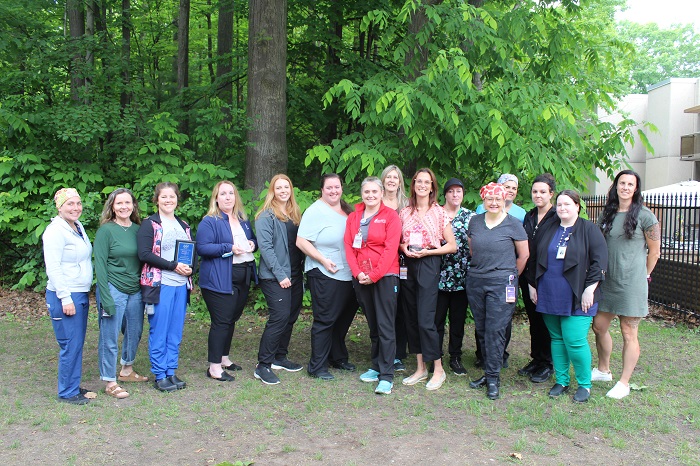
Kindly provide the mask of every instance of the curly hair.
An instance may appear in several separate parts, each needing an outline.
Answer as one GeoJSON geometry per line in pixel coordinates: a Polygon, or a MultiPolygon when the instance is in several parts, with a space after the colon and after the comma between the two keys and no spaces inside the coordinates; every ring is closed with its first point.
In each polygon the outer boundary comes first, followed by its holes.
{"type": "Polygon", "coordinates": [[[632,199],[631,205],[626,213],[623,228],[625,235],[628,239],[632,238],[635,232],[637,226],[639,213],[643,205],[643,201],[640,190],[641,180],[639,174],[631,170],[623,170],[617,174],[608,192],[607,201],[602,214],[600,222],[602,232],[605,236],[611,231],[614,220],[618,212],[619,206],[619,197],[617,193],[617,187],[620,177],[624,175],[630,175],[636,177],[636,187],[632,199]]]}

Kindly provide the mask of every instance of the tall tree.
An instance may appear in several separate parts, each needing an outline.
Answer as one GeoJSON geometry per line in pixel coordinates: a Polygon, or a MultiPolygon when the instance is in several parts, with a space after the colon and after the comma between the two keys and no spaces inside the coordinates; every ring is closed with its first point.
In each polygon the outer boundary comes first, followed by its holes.
{"type": "Polygon", "coordinates": [[[234,8],[234,0],[220,0],[219,4],[217,34],[217,43],[216,76],[219,81],[218,86],[218,96],[228,104],[232,104],[233,100],[233,83],[231,75],[232,67],[233,30],[234,8]]]}
{"type": "Polygon", "coordinates": [[[647,87],[669,78],[688,78],[700,76],[700,33],[695,31],[692,24],[680,25],[674,25],[668,28],[660,28],[656,23],[640,24],[624,21],[617,26],[621,38],[634,44],[636,51],[632,58],[629,73],[632,83],[632,92],[647,94],[647,87]]]}
{"type": "Polygon", "coordinates": [[[277,173],[286,172],[288,159],[286,140],[286,69],[287,47],[287,0],[249,0],[249,20],[248,95],[248,116],[252,122],[248,134],[248,146],[246,150],[246,188],[252,189],[257,193],[261,191],[272,176],[277,173]]]}
{"type": "Polygon", "coordinates": [[[71,71],[71,99],[75,101],[79,100],[81,90],[85,84],[84,71],[84,58],[80,51],[80,39],[85,35],[85,13],[83,7],[83,3],[79,0],[66,0],[66,15],[68,20],[70,39],[70,46],[72,50],[72,57],[70,69],[71,71]]]}
{"type": "Polygon", "coordinates": [[[177,41],[178,46],[177,57],[177,90],[179,95],[181,107],[183,115],[180,125],[180,132],[187,134],[189,131],[189,119],[187,116],[188,110],[184,94],[189,85],[189,43],[190,9],[190,0],[180,0],[178,20],[177,41]]]}

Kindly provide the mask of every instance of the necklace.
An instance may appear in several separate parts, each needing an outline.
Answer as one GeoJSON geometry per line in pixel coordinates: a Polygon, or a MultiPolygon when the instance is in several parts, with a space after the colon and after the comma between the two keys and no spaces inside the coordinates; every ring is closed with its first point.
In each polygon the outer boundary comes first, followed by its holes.
{"type": "Polygon", "coordinates": [[[125,226],[117,222],[116,219],[112,221],[119,226],[126,232],[131,227],[133,223],[132,224],[131,220],[127,226],[125,226]]]}

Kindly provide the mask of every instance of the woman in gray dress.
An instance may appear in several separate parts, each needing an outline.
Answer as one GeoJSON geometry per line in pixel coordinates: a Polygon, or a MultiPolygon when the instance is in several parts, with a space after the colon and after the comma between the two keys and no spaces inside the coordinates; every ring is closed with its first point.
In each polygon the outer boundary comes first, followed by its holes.
{"type": "Polygon", "coordinates": [[[639,358],[638,326],[641,319],[648,314],[648,283],[651,279],[651,274],[660,256],[660,226],[654,214],[644,206],[640,191],[640,176],[632,170],[624,170],[617,175],[608,193],[608,200],[598,222],[606,239],[609,253],[608,275],[602,283],[602,296],[598,312],[593,321],[598,357],[598,367],[592,370],[591,381],[613,381],[610,369],[610,358],[613,342],[608,330],[613,319],[618,316],[623,337],[622,360],[622,372],[619,380],[606,396],[617,399],[625,398],[630,392],[629,381],[639,358]]]}

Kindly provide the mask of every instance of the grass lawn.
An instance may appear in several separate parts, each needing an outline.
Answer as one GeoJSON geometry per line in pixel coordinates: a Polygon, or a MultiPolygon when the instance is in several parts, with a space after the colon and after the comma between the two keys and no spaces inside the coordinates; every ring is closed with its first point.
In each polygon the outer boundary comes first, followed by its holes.
{"type": "MultiPolygon", "coordinates": [[[[700,464],[700,331],[647,320],[640,325],[642,356],[632,381],[639,389],[623,400],[606,399],[605,393],[614,383],[594,383],[590,403],[574,404],[568,395],[552,401],[546,394],[553,382],[537,385],[517,375],[517,369],[528,361],[529,337],[526,322],[514,323],[510,365],[502,374],[501,400],[489,401],[483,391],[469,390],[467,380],[481,375],[473,366],[473,328],[466,329],[464,362],[470,377],[449,375],[444,387],[433,393],[420,384],[412,387],[401,386],[399,373],[391,396],[374,395],[374,384],[362,383],[357,376],[369,365],[368,330],[361,316],[357,316],[349,336],[349,349],[359,371],[350,373],[333,370],[336,379],[328,383],[307,377],[306,372],[280,373],[281,385],[266,387],[252,377],[264,317],[246,312],[237,326],[231,359],[245,367],[233,383],[221,383],[205,378],[208,322],[192,318],[186,324],[178,375],[188,383],[187,389],[172,393],[159,393],[149,384],[123,384],[132,396],[118,401],[105,395],[97,366],[97,325],[94,311],[89,322],[84,355],[83,385],[98,392],[98,398],[85,406],[71,406],[55,402],[57,347],[48,317],[23,322],[10,315],[0,318],[0,420],[0,464],[218,464],[224,462],[244,464],[336,464],[340,465],[430,463],[439,464],[700,464]]],[[[308,362],[311,317],[306,313],[296,325],[289,358],[302,363],[308,362]]],[[[135,367],[139,373],[150,376],[146,341],[144,337],[135,367]]],[[[612,373],[619,375],[621,335],[616,325],[612,329],[615,345],[612,373]]],[[[409,372],[416,362],[409,357],[409,372]]]]}

